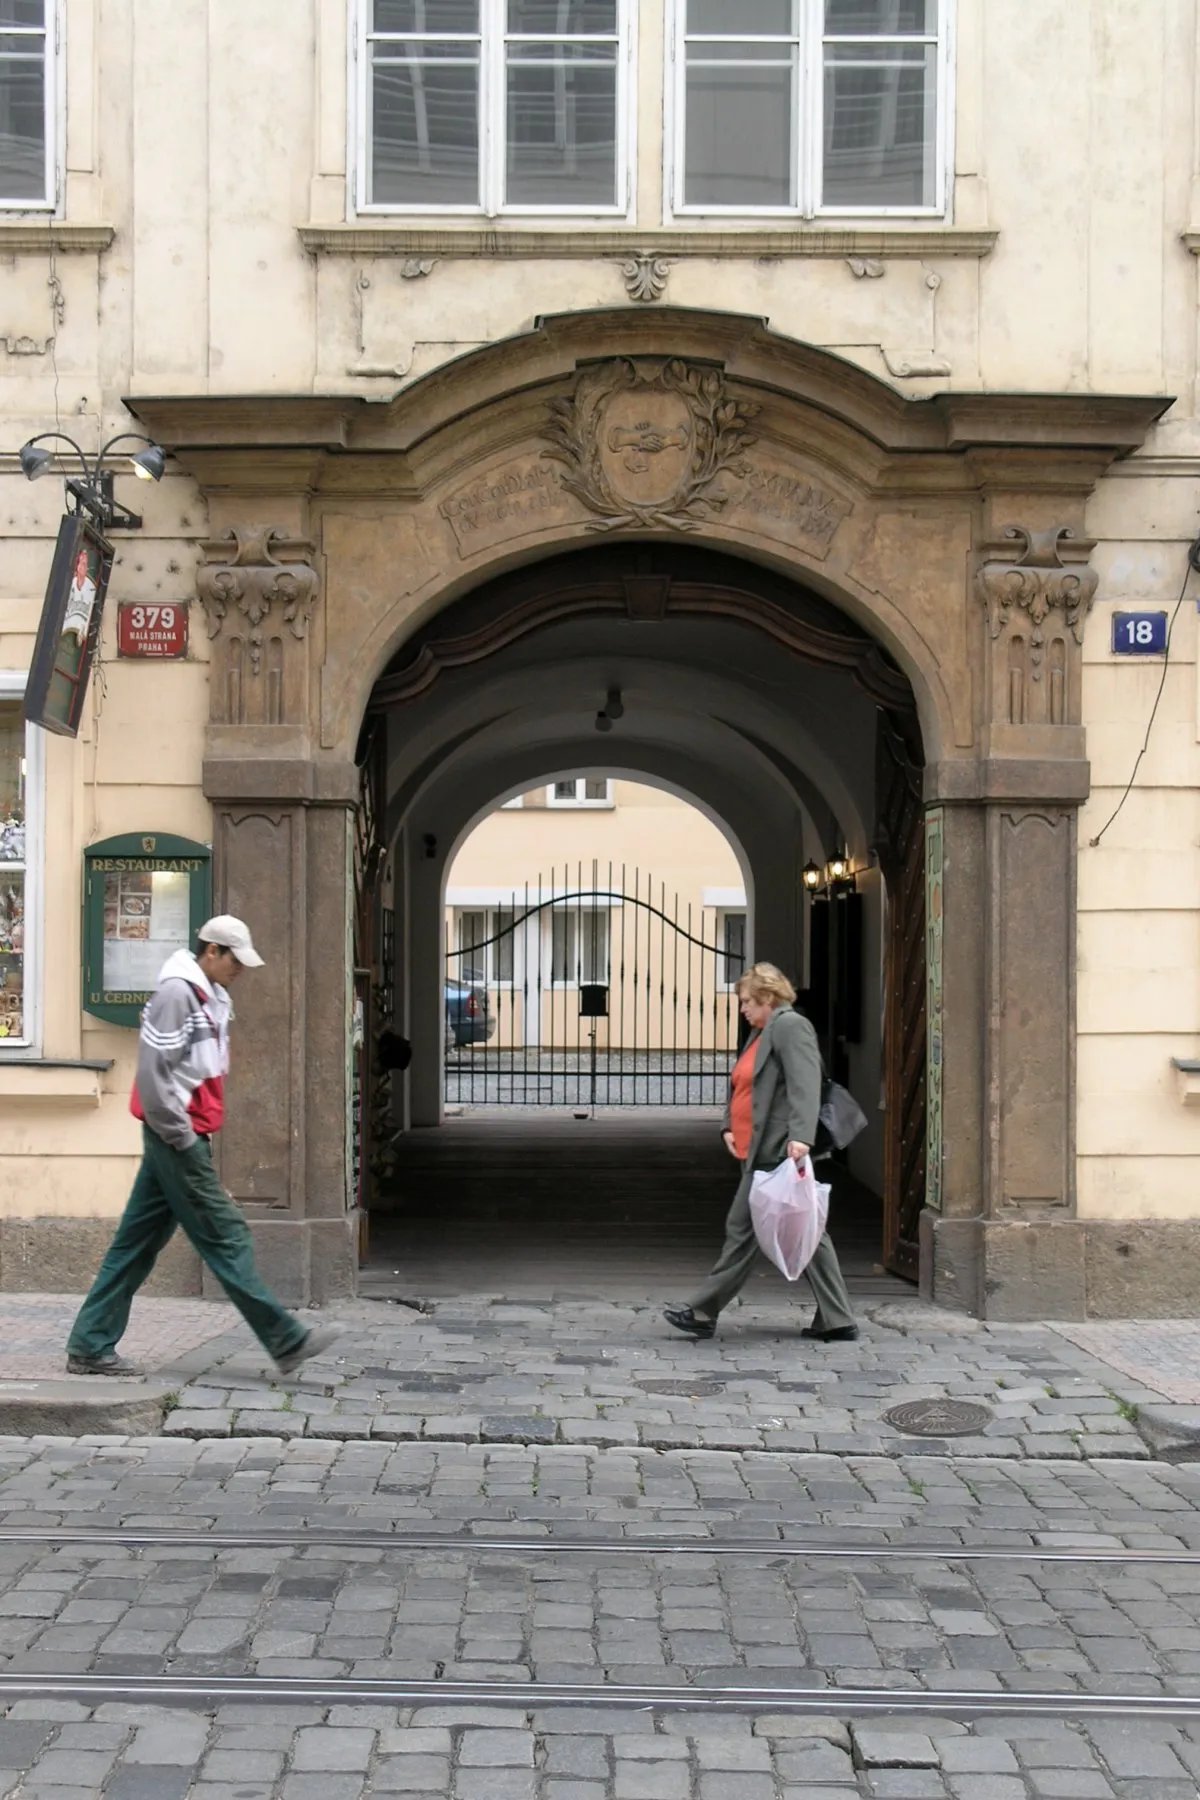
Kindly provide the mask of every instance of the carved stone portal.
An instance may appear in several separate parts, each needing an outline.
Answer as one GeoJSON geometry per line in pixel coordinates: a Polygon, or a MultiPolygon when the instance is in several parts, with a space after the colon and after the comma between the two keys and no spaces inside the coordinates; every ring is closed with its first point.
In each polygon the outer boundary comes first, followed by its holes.
{"type": "Polygon", "coordinates": [[[1084,627],[1098,584],[1097,572],[1085,563],[1064,564],[1058,546],[1073,535],[1065,526],[1037,532],[1017,525],[1006,529],[1006,538],[1024,541],[1025,549],[1016,562],[989,561],[976,575],[977,594],[987,609],[992,649],[992,719],[1011,725],[1074,724],[1079,719],[1080,656],[1084,627]]]}
{"type": "Polygon", "coordinates": [[[739,480],[749,471],[744,452],[756,441],[744,429],[759,407],[732,399],[719,369],[694,367],[678,360],[643,365],[623,358],[582,372],[571,397],[550,401],[551,420],[543,433],[552,447],[544,454],[566,466],[561,485],[599,517],[591,528],[604,531],[633,526],[694,530],[722,510],[731,496],[728,479],[739,480]]]}
{"type": "Polygon", "coordinates": [[[232,543],[234,553],[225,560],[207,563],[197,572],[197,591],[206,611],[209,640],[223,637],[224,715],[225,722],[279,724],[292,717],[287,691],[297,689],[292,698],[303,707],[302,671],[294,671],[289,681],[285,667],[285,635],[296,641],[305,639],[319,585],[317,572],[306,559],[314,550],[310,542],[291,539],[275,527],[237,527],[208,549],[220,552],[232,543]],[[273,546],[297,553],[294,560],[283,560],[273,546]]]}

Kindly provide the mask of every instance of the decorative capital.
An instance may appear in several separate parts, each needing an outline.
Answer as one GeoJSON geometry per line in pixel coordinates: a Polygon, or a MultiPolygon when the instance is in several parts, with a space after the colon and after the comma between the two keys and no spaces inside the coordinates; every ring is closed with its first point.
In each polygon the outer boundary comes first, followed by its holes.
{"type": "Polygon", "coordinates": [[[1098,573],[1086,563],[1063,564],[1059,545],[1074,536],[1070,529],[1062,526],[1034,532],[1022,526],[1007,527],[1005,537],[1024,542],[1025,549],[1015,562],[987,561],[976,576],[977,594],[987,609],[992,638],[1001,637],[1015,609],[1026,614],[1038,635],[1050,613],[1060,611],[1077,643],[1082,643],[1084,625],[1098,586],[1098,573]]]}
{"type": "Polygon", "coordinates": [[[731,398],[722,370],[690,365],[680,360],[640,364],[624,358],[583,370],[570,397],[552,400],[544,435],[551,447],[543,454],[565,466],[561,484],[598,517],[591,529],[607,531],[623,527],[662,527],[688,532],[721,511],[731,497],[726,482],[745,477],[749,468],[744,453],[756,440],[744,429],[759,407],[731,398]]]}
{"type": "Polygon", "coordinates": [[[653,302],[659,300],[665,291],[671,266],[669,260],[646,253],[642,253],[626,259],[621,266],[621,271],[630,299],[639,302],[653,302]]]}
{"type": "Polygon", "coordinates": [[[197,590],[206,612],[209,639],[219,636],[231,606],[246,620],[252,672],[256,677],[261,671],[264,625],[275,607],[296,640],[304,640],[319,586],[317,573],[308,560],[314,548],[310,542],[291,539],[276,527],[233,527],[208,550],[233,552],[202,566],[197,573],[197,590]],[[272,548],[285,546],[301,554],[285,562],[272,548]]]}

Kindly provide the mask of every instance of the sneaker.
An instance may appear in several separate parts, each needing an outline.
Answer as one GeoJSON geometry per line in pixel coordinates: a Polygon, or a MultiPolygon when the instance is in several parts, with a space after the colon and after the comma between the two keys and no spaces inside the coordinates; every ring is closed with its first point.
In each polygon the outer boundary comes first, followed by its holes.
{"type": "Polygon", "coordinates": [[[142,1378],[145,1374],[145,1369],[114,1353],[101,1357],[86,1357],[69,1353],[67,1357],[67,1373],[75,1375],[93,1375],[113,1377],[142,1378]]]}
{"type": "Polygon", "coordinates": [[[313,1328],[296,1348],[274,1359],[281,1374],[290,1374],[305,1362],[317,1356],[330,1347],[339,1335],[337,1327],[313,1328]]]}

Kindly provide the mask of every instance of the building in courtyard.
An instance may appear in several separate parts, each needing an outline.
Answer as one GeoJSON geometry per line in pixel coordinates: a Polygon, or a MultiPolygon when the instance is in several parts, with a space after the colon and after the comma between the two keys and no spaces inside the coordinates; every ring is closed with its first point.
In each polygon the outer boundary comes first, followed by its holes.
{"type": "MultiPolygon", "coordinates": [[[[745,912],[741,951],[791,968],[812,1000],[830,1068],[852,1082],[875,1120],[850,1169],[879,1192],[881,1257],[942,1302],[1000,1318],[1190,1313],[1200,1301],[1200,734],[1192,541],[1200,530],[1196,145],[1200,7],[1041,0],[359,0],[12,0],[0,58],[0,1285],[68,1289],[86,1275],[128,1188],[139,1140],[127,1107],[139,997],[204,903],[248,918],[268,966],[244,986],[223,1178],[252,1221],[269,1275],[293,1299],[349,1293],[385,1135],[437,1126],[446,1101],[446,920],[508,904],[447,893],[449,871],[473,827],[509,799],[568,781],[643,782],[698,806],[728,841],[745,912]],[[134,483],[130,440],[110,451],[119,517],[98,651],[75,737],[23,726],[22,704],[69,477],[92,478],[69,447],[31,483],[17,450],[53,430],[94,454],[116,434],[140,433],[167,452],[162,481],[134,483]],[[387,1023],[412,1041],[412,1067],[384,1078],[373,1051],[387,1023]]],[[[197,1265],[177,1246],[161,1279],[198,1292],[197,1265]]]]}

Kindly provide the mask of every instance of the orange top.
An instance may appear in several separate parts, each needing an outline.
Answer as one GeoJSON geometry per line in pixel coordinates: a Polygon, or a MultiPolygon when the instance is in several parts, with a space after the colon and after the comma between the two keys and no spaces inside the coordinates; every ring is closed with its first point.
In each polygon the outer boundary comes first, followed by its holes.
{"type": "Polygon", "coordinates": [[[733,1137],[734,1153],[742,1162],[748,1158],[752,1135],[752,1084],[759,1041],[757,1036],[739,1058],[732,1073],[732,1092],[730,1110],[730,1129],[733,1137]]]}

